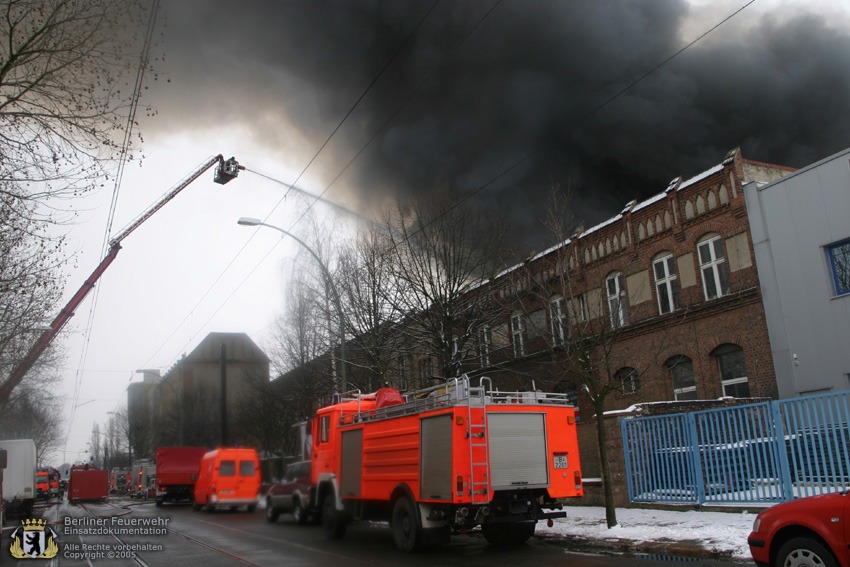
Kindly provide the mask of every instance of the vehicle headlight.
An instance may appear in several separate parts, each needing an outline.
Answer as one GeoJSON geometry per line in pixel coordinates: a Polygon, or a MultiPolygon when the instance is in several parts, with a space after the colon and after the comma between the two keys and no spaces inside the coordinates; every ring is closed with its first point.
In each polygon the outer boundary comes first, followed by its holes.
{"type": "Polygon", "coordinates": [[[754,532],[758,532],[760,527],[761,518],[757,516],[753,523],[752,531],[754,532]]]}

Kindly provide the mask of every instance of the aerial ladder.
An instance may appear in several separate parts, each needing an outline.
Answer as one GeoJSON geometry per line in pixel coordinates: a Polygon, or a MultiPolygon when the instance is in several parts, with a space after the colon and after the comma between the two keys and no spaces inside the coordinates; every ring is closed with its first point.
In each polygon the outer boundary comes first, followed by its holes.
{"type": "Polygon", "coordinates": [[[245,169],[233,157],[226,159],[220,154],[211,158],[192,172],[118,234],[109,241],[109,251],[92,273],[40,336],[0,388],[0,408],[8,400],[12,392],[74,314],[77,309],[115,258],[124,239],[171,200],[180,192],[212,167],[217,165],[214,177],[214,182],[224,185],[238,176],[239,171],[245,169]]]}

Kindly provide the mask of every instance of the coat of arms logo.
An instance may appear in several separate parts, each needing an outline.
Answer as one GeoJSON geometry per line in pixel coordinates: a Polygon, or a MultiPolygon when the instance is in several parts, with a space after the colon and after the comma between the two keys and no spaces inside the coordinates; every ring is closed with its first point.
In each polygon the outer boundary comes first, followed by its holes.
{"type": "Polygon", "coordinates": [[[50,559],[58,555],[57,535],[50,527],[45,520],[37,519],[24,519],[20,526],[13,531],[11,538],[12,542],[10,548],[11,555],[18,559],[50,559]]]}

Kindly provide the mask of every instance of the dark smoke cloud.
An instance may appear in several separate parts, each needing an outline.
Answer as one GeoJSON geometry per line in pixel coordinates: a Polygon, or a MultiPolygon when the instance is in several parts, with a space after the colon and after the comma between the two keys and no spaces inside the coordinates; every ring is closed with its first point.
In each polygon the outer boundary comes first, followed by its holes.
{"type": "MultiPolygon", "coordinates": [[[[727,151],[740,145],[746,158],[800,167],[847,147],[850,120],[850,33],[813,14],[777,19],[748,9],[598,111],[593,111],[684,45],[680,29],[690,7],[682,0],[576,2],[505,0],[465,39],[493,2],[444,0],[436,6],[308,173],[328,184],[358,151],[379,133],[344,176],[326,195],[331,200],[353,191],[364,210],[390,196],[412,201],[441,192],[476,190],[525,157],[520,165],[479,193],[482,200],[511,212],[527,247],[545,245],[551,238],[539,225],[545,200],[553,184],[571,192],[578,218],[589,226],[617,212],[630,200],[661,192],[673,176],[692,176],[721,161],[727,151]]],[[[299,172],[432,5],[432,1],[230,1],[168,2],[164,46],[171,83],[155,103],[161,112],[155,128],[199,128],[227,121],[248,129],[299,172]]],[[[718,20],[704,22],[706,30],[718,20]]]]}

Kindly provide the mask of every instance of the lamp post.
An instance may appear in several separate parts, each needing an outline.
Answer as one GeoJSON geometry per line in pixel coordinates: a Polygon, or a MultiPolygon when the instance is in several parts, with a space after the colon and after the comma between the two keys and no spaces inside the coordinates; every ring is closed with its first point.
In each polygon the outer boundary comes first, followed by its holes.
{"type": "Polygon", "coordinates": [[[262,226],[276,230],[296,241],[299,244],[315,259],[321,270],[328,286],[331,291],[339,319],[340,361],[340,392],[343,393],[347,390],[347,378],[345,344],[345,332],[344,317],[341,303],[340,296],[327,267],[315,251],[302,240],[293,234],[279,227],[265,223],[258,219],[247,217],[242,217],[236,222],[240,225],[245,226],[262,226]]]}

